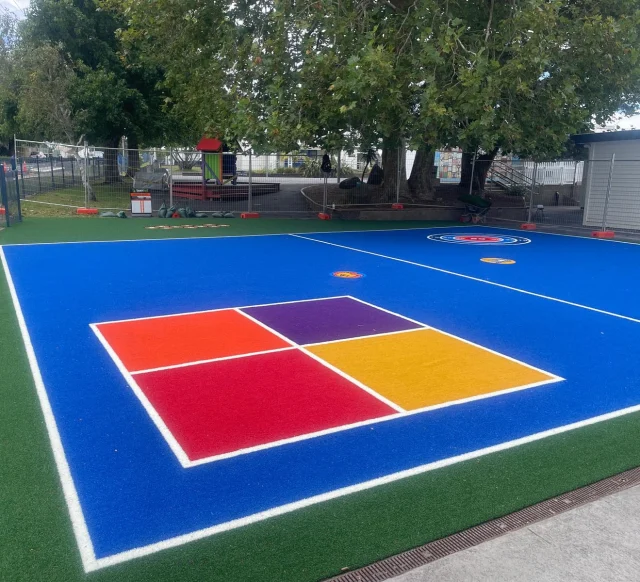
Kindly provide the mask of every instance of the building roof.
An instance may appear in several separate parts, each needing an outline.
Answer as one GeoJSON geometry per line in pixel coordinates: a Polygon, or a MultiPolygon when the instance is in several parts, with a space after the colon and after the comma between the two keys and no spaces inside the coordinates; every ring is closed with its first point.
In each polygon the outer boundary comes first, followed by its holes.
{"type": "Polygon", "coordinates": [[[215,138],[208,138],[203,136],[195,148],[199,151],[217,152],[221,150],[222,146],[223,145],[221,141],[215,138]]]}
{"type": "Polygon", "coordinates": [[[581,134],[572,135],[571,138],[576,144],[584,144],[598,142],[623,141],[624,140],[640,140],[640,130],[623,130],[625,131],[603,132],[599,133],[581,134]]]}

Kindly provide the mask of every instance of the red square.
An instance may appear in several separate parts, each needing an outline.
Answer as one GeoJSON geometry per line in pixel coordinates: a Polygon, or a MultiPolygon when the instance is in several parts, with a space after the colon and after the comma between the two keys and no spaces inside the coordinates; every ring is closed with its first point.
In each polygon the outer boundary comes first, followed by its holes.
{"type": "Polygon", "coordinates": [[[190,460],[196,461],[258,447],[264,447],[279,441],[397,413],[394,409],[340,375],[297,349],[289,350],[134,375],[136,382],[190,460]]]}

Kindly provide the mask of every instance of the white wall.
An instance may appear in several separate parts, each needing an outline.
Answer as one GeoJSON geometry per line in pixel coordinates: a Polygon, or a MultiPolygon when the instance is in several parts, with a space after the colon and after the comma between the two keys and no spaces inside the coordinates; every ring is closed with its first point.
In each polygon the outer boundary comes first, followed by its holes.
{"type": "Polygon", "coordinates": [[[584,225],[594,227],[602,227],[612,154],[616,155],[612,172],[606,224],[610,228],[640,230],[640,140],[620,140],[607,142],[596,142],[589,144],[589,160],[585,171],[587,176],[584,219],[584,225]]]}

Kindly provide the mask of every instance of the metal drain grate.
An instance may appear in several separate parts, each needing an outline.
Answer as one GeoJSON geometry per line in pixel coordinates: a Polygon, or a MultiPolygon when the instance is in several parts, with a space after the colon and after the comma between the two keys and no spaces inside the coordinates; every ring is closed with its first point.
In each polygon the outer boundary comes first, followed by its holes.
{"type": "Polygon", "coordinates": [[[388,558],[356,570],[333,577],[326,582],[381,582],[465,549],[470,548],[513,531],[606,496],[640,484],[640,467],[639,467],[523,509],[503,517],[479,525],[466,530],[388,558]]]}

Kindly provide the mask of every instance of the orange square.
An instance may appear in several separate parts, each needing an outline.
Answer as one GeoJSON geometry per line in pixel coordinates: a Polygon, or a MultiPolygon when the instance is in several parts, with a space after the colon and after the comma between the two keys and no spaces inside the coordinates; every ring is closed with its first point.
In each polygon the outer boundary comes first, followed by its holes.
{"type": "Polygon", "coordinates": [[[155,318],[97,324],[97,328],[123,363],[126,369],[131,372],[200,361],[290,347],[290,344],[235,310],[225,310],[155,318]]]}

